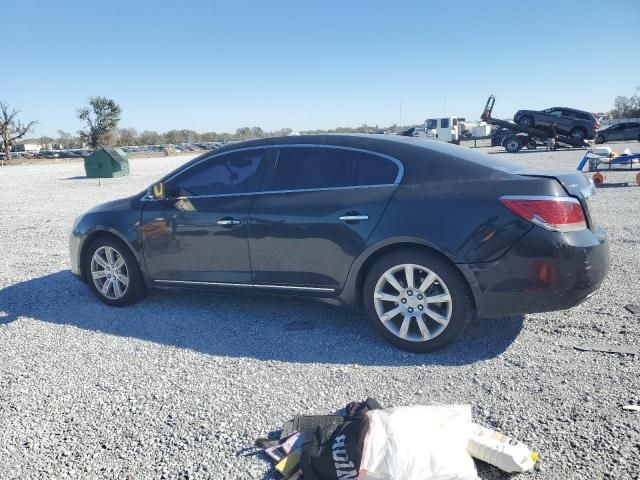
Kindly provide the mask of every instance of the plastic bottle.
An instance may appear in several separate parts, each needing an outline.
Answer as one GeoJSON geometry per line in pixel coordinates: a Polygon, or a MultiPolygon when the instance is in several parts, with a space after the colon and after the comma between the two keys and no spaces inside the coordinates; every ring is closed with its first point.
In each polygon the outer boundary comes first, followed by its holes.
{"type": "Polygon", "coordinates": [[[514,439],[495,431],[472,422],[470,438],[467,445],[467,452],[473,457],[495,466],[506,472],[524,472],[533,468],[538,457],[537,453],[533,452],[524,444],[514,439]]]}

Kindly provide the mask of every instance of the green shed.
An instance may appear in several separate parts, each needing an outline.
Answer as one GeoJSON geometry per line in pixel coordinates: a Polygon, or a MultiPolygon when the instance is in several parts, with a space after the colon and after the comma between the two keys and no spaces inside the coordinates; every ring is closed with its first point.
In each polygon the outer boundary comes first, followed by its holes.
{"type": "Polygon", "coordinates": [[[129,164],[127,155],[121,148],[102,148],[94,152],[90,155],[86,157],[84,163],[87,178],[110,178],[129,174],[129,164]]]}

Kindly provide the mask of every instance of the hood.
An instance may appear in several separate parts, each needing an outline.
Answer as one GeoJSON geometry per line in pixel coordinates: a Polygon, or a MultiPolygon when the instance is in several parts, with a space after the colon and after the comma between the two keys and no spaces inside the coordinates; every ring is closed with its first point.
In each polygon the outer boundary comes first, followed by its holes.
{"type": "Polygon", "coordinates": [[[139,200],[140,194],[137,194],[130,197],[123,198],[100,204],[90,209],[87,213],[105,212],[114,211],[118,211],[131,210],[134,203],[135,203],[139,200]]]}

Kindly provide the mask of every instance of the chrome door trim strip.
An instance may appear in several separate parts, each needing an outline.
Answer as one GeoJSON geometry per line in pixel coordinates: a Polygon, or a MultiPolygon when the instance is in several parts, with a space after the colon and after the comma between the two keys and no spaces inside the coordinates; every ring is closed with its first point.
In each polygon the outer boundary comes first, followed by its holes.
{"type": "Polygon", "coordinates": [[[242,283],[211,282],[203,281],[172,280],[171,280],[153,280],[154,283],[174,284],[195,285],[218,286],[232,287],[255,288],[280,289],[303,291],[331,292],[335,292],[335,289],[331,288],[315,287],[293,286],[282,285],[264,284],[242,283]]]}
{"type": "Polygon", "coordinates": [[[180,284],[193,285],[223,286],[242,287],[252,287],[252,284],[238,283],[213,282],[201,281],[172,280],[152,280],[156,283],[180,284]]]}
{"type": "Polygon", "coordinates": [[[279,289],[298,290],[302,291],[335,292],[335,289],[331,288],[313,287],[291,286],[281,285],[259,284],[253,284],[252,286],[256,288],[279,289]]]}

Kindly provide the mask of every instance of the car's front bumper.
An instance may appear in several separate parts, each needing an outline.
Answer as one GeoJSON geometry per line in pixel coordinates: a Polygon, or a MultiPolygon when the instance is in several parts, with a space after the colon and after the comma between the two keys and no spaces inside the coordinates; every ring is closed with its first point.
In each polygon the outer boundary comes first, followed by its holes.
{"type": "Polygon", "coordinates": [[[606,276],[609,268],[609,246],[606,231],[601,229],[567,233],[551,232],[536,226],[497,261],[465,265],[466,275],[472,277],[478,317],[491,317],[560,310],[570,308],[582,302],[597,290],[606,276]]]}

